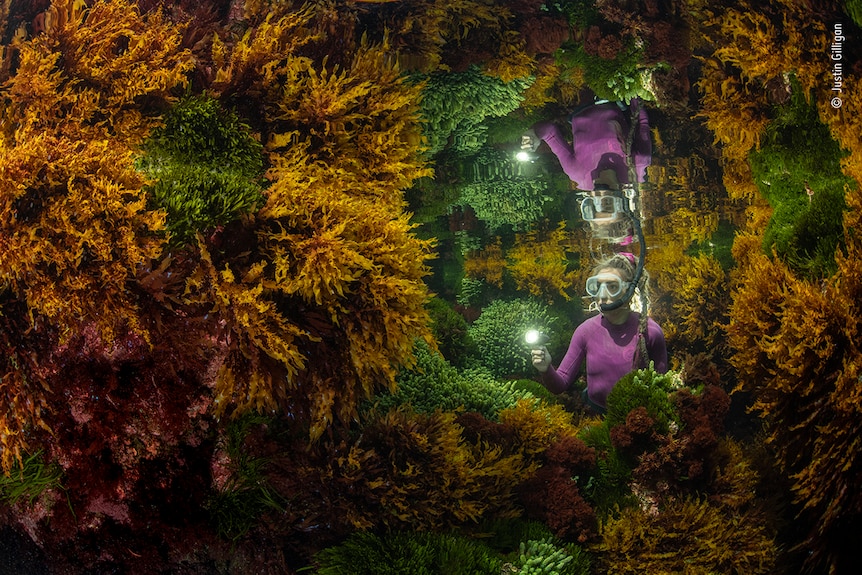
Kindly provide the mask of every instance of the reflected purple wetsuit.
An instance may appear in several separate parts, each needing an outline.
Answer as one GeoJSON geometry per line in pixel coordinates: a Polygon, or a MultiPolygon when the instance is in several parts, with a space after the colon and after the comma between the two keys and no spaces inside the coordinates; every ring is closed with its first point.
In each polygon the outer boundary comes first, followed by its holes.
{"type": "MultiPolygon", "coordinates": [[[[639,337],[639,314],[633,311],[623,325],[613,325],[600,314],[586,320],[577,327],[573,335],[568,351],[556,369],[551,365],[543,375],[542,382],[551,392],[558,393],[566,390],[577,377],[585,360],[588,396],[591,401],[605,409],[607,396],[619,379],[632,371],[639,337]]],[[[653,319],[648,319],[646,345],[650,360],[654,362],[655,370],[660,373],[666,373],[668,366],[666,346],[662,329],[653,319]]],[[[640,361],[640,367],[645,367],[645,362],[640,361]]]]}
{"type": "MultiPolygon", "coordinates": [[[[625,157],[625,147],[629,126],[629,114],[621,110],[615,102],[590,106],[572,117],[573,145],[569,144],[563,136],[560,127],[551,122],[544,122],[534,125],[533,129],[538,137],[545,141],[557,158],[566,174],[578,185],[579,189],[591,191],[599,174],[606,169],[615,170],[619,184],[629,183],[628,168],[625,157]]],[[[640,105],[635,136],[632,143],[632,153],[639,182],[645,179],[645,171],[651,160],[651,144],[647,114],[644,107],[640,105]]],[[[637,103],[634,99],[631,104],[632,110],[637,103]]]]}

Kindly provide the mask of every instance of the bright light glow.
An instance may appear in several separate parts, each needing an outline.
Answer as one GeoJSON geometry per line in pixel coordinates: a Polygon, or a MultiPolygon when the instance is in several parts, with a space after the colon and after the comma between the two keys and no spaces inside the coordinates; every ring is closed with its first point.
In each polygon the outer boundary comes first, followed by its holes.
{"type": "Polygon", "coordinates": [[[541,335],[539,331],[535,330],[530,330],[526,332],[524,338],[526,343],[532,345],[536,344],[540,341],[541,335]]]}
{"type": "Polygon", "coordinates": [[[531,156],[529,152],[524,151],[520,151],[515,156],[518,161],[526,162],[531,160],[531,156]]]}

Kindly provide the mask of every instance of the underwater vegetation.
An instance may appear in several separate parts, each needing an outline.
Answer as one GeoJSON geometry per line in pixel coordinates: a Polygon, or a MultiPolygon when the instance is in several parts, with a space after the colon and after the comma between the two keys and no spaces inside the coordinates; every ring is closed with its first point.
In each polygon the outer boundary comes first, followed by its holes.
{"type": "MultiPolygon", "coordinates": [[[[860,277],[862,85],[858,63],[859,3],[539,0],[296,1],[250,0],[36,0],[0,2],[0,512],[0,526],[34,543],[48,573],[460,573],[574,575],[621,573],[848,573],[859,548],[860,277]],[[552,160],[514,161],[522,132],[540,118],[561,121],[595,98],[647,100],[656,151],[644,200],[647,265],[653,280],[652,312],[667,334],[674,371],[635,371],[613,388],[605,417],[590,415],[578,399],[583,380],[556,397],[540,386],[522,339],[526,329],[542,329],[558,362],[582,313],[583,278],[602,251],[578,225],[575,194],[552,160]],[[828,56],[837,42],[843,53],[839,79],[828,56]],[[831,103],[837,80],[843,105],[831,103]]],[[[14,541],[1,541],[4,557],[16,558],[14,541]]]]}
{"type": "Polygon", "coordinates": [[[483,309],[481,315],[468,327],[468,333],[476,347],[476,354],[472,361],[489,370],[491,374],[497,377],[530,375],[529,356],[524,352],[523,334],[532,329],[548,334],[554,333],[555,319],[544,304],[528,299],[516,299],[508,301],[497,300],[483,309]]]}
{"type": "Polygon", "coordinates": [[[138,161],[138,168],[154,180],[154,184],[147,191],[155,208],[164,210],[167,214],[165,226],[171,234],[172,243],[191,243],[196,233],[204,233],[254,211],[265,202],[260,179],[263,173],[263,146],[251,136],[249,127],[241,123],[236,115],[220,108],[219,101],[202,95],[188,98],[176,103],[166,114],[164,126],[155,128],[142,147],[145,153],[138,161]]]}

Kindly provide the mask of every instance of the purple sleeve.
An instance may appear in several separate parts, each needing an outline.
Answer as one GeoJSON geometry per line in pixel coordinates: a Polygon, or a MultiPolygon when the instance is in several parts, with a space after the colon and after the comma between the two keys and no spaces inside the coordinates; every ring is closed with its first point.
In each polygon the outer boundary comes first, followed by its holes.
{"type": "Polygon", "coordinates": [[[579,374],[585,358],[586,350],[585,341],[577,328],[573,335],[567,352],[556,369],[551,365],[548,369],[542,376],[542,384],[553,393],[560,393],[568,389],[579,374]]]}
{"type": "Polygon", "coordinates": [[[583,174],[579,172],[579,168],[576,155],[573,146],[565,139],[559,126],[551,122],[541,122],[533,127],[534,131],[538,137],[546,143],[552,152],[558,159],[562,168],[569,178],[583,186],[588,184],[584,180],[583,174]]]}
{"type": "MultiPolygon", "coordinates": [[[[651,162],[651,152],[652,152],[649,122],[646,110],[641,101],[639,108],[636,129],[637,130],[632,147],[637,175],[641,182],[645,180],[646,176],[646,168],[651,162]]],[[[631,106],[635,105],[634,99],[631,106]]]]}
{"type": "Polygon", "coordinates": [[[666,373],[668,370],[668,360],[666,346],[666,342],[661,327],[651,319],[648,321],[647,338],[647,350],[649,354],[650,360],[654,362],[654,367],[657,373],[666,373]]]}

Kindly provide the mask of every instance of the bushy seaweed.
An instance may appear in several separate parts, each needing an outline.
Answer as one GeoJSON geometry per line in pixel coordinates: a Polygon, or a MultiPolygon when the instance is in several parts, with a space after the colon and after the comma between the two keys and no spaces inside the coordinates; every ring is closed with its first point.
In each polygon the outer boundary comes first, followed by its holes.
{"type": "Polygon", "coordinates": [[[455,311],[449,303],[438,297],[432,297],[427,304],[430,313],[432,325],[432,331],[441,353],[449,362],[456,366],[463,366],[467,357],[474,352],[474,345],[468,333],[468,325],[464,317],[455,311]]]}
{"type": "Polygon", "coordinates": [[[776,116],[769,124],[761,141],[761,148],[749,154],[753,178],[762,194],[773,208],[773,213],[763,237],[763,247],[768,254],[774,251],[796,271],[810,278],[830,276],[836,269],[834,256],[836,249],[844,245],[843,222],[845,188],[853,181],[842,173],[841,160],[846,154],[832,136],[828,127],[820,121],[815,103],[807,101],[798,83],[793,82],[793,95],[788,103],[775,109],[776,116]]]}
{"type": "Polygon", "coordinates": [[[475,363],[485,367],[496,376],[501,377],[533,375],[534,371],[530,363],[529,351],[523,346],[523,336],[529,329],[535,329],[550,335],[557,321],[550,313],[546,305],[527,299],[515,299],[510,301],[497,300],[485,308],[479,318],[470,326],[469,333],[477,347],[477,355],[474,359],[475,363]]]}
{"type": "Polygon", "coordinates": [[[249,454],[244,445],[246,439],[253,428],[267,424],[271,419],[258,414],[250,413],[227,424],[222,440],[221,452],[224,456],[224,471],[227,475],[208,502],[207,507],[219,536],[235,541],[247,534],[267,510],[282,510],[282,504],[278,502],[278,497],[265,480],[267,462],[266,458],[249,454]]]}
{"type": "Polygon", "coordinates": [[[487,137],[487,129],[483,122],[486,117],[502,117],[518,107],[523,98],[523,92],[532,82],[533,78],[523,78],[505,82],[498,78],[484,74],[474,66],[462,72],[436,72],[425,77],[417,76],[416,81],[425,80],[421,109],[421,113],[425,123],[423,130],[428,143],[428,153],[433,156],[447,148],[454,153],[468,155],[476,152],[484,145],[487,137]]]}
{"type": "Polygon", "coordinates": [[[417,364],[411,369],[402,369],[397,378],[397,391],[393,393],[381,393],[373,400],[377,405],[385,409],[401,405],[409,405],[418,413],[432,413],[437,410],[450,411],[467,411],[481,413],[487,420],[496,421],[500,411],[515,405],[519,399],[533,396],[529,391],[519,387],[512,381],[500,381],[483,367],[475,367],[460,371],[453,366],[440,354],[432,350],[423,341],[417,341],[416,346],[417,364]]]}
{"type": "Polygon", "coordinates": [[[626,418],[632,410],[638,407],[645,407],[648,414],[655,422],[656,428],[663,433],[667,433],[671,421],[679,426],[679,417],[671,402],[668,394],[676,385],[673,374],[660,374],[655,371],[652,365],[648,368],[634,371],[624,377],[614,386],[607,399],[607,411],[605,423],[609,428],[626,422],[626,418]]]}
{"type": "Polygon", "coordinates": [[[500,572],[501,560],[482,544],[463,536],[428,532],[393,532],[380,535],[365,531],[353,533],[343,544],[325,549],[317,555],[317,575],[495,575],[500,572]]]}
{"type": "Polygon", "coordinates": [[[557,54],[560,64],[566,67],[578,66],[584,70],[584,78],[587,84],[599,98],[615,101],[629,102],[636,97],[646,100],[655,100],[649,88],[649,68],[642,65],[643,51],[633,39],[628,39],[613,58],[605,58],[599,55],[589,53],[582,45],[573,45],[557,54]]]}
{"type": "Polygon", "coordinates": [[[564,546],[559,545],[550,538],[521,542],[520,550],[517,560],[514,564],[519,575],[589,575],[591,562],[588,554],[579,547],[574,545],[564,546]]]}
{"type": "Polygon", "coordinates": [[[0,502],[14,504],[25,500],[31,504],[44,492],[48,489],[61,486],[62,472],[61,468],[54,463],[45,462],[42,451],[38,451],[28,456],[25,456],[22,461],[13,463],[8,475],[0,472],[0,502]]]}
{"type": "Polygon", "coordinates": [[[262,145],[250,135],[250,128],[233,113],[221,107],[218,101],[205,95],[197,95],[183,99],[167,112],[164,126],[155,129],[143,147],[145,155],[138,160],[138,167],[154,180],[148,188],[151,206],[165,209],[168,214],[166,226],[173,235],[175,242],[187,242],[193,239],[195,234],[228,222],[262,205],[264,199],[260,180],[263,170],[262,145]]]}
{"type": "Polygon", "coordinates": [[[580,484],[585,497],[595,508],[598,516],[604,516],[617,507],[626,506],[635,502],[629,483],[632,476],[632,466],[622,458],[612,444],[609,429],[604,420],[599,424],[586,427],[577,435],[584,443],[596,450],[596,463],[597,473],[594,477],[581,478],[580,484]]]}

